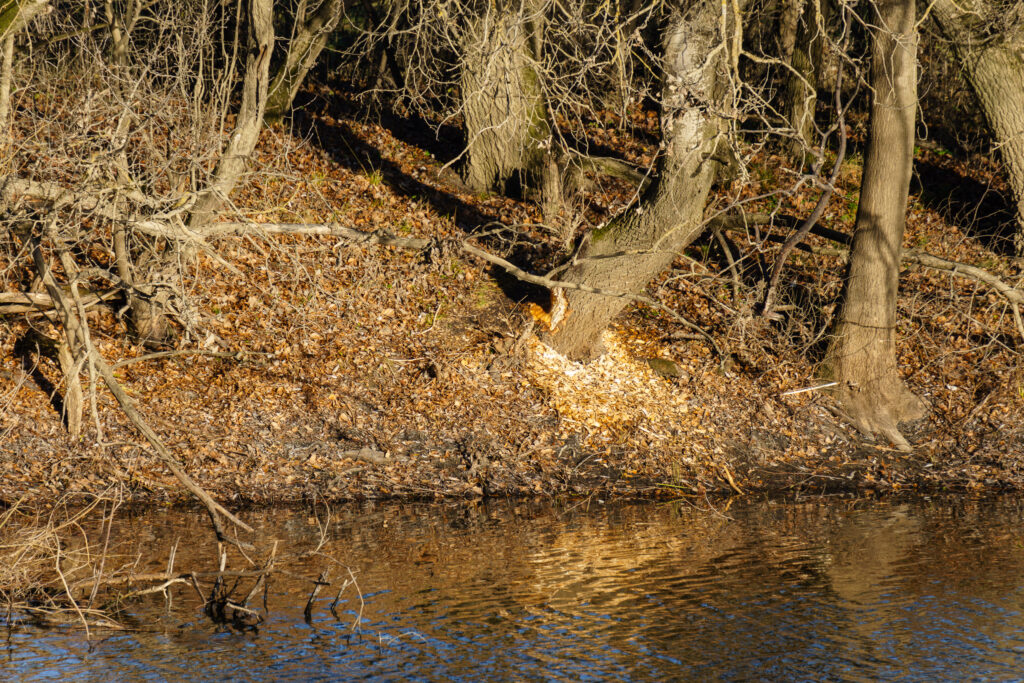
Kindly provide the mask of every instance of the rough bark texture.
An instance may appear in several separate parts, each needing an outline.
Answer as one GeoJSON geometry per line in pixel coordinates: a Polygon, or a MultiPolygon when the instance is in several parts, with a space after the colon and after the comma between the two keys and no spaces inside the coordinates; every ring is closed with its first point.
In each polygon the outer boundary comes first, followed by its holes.
{"type": "Polygon", "coordinates": [[[36,16],[44,11],[49,10],[48,0],[0,0],[0,39],[6,38],[9,33],[14,34],[21,30],[36,16]]]}
{"type": "Polygon", "coordinates": [[[499,10],[487,11],[475,21],[468,31],[460,84],[463,100],[463,113],[467,142],[466,156],[460,170],[463,180],[474,191],[507,193],[540,180],[545,162],[545,146],[551,135],[533,48],[533,34],[539,29],[540,14],[531,8],[536,3],[527,0],[521,13],[499,10]]]}
{"type": "Polygon", "coordinates": [[[814,118],[817,98],[818,74],[821,69],[823,55],[827,0],[807,0],[799,20],[790,64],[793,70],[789,75],[786,93],[788,118],[795,131],[795,138],[791,147],[791,155],[801,159],[815,143],[815,131],[814,118]]]}
{"type": "Polygon", "coordinates": [[[885,436],[903,450],[910,447],[897,429],[898,422],[924,417],[924,404],[906,388],[897,367],[895,341],[897,288],[915,136],[916,92],[916,37],[914,0],[877,0],[872,39],[871,80],[873,95],[870,117],[870,134],[863,172],[862,187],[841,313],[827,357],[825,369],[838,384],[837,394],[855,425],[866,434],[885,436]]]}
{"type": "Polygon", "coordinates": [[[296,13],[296,25],[289,43],[285,59],[279,67],[270,85],[265,114],[265,119],[269,122],[278,121],[287,114],[291,107],[298,90],[308,72],[316,62],[330,35],[336,27],[345,8],[345,0],[314,0],[314,4],[311,8],[306,2],[302,3],[296,13]]]}
{"type": "MultiPolygon", "coordinates": [[[[662,122],[665,150],[658,163],[658,178],[638,201],[593,235],[575,264],[567,270],[560,280],[631,294],[639,293],[652,279],[669,267],[680,251],[703,231],[703,211],[718,165],[713,158],[724,122],[718,114],[729,110],[728,71],[731,60],[722,42],[732,39],[732,34],[722,36],[720,2],[699,0],[674,17],[666,28],[663,43],[664,69],[662,122]]],[[[568,312],[563,322],[549,336],[549,344],[569,358],[584,360],[600,353],[600,334],[629,301],[570,289],[566,294],[568,312]]]]}
{"type": "Polygon", "coordinates": [[[804,7],[804,0],[783,0],[779,21],[779,46],[780,58],[787,64],[791,62],[796,45],[799,23],[804,7]]]}
{"type": "Polygon", "coordinates": [[[959,3],[948,0],[935,0],[931,10],[942,30],[953,45],[999,145],[999,150],[1014,194],[1018,227],[1015,234],[1014,247],[1017,255],[1024,255],[1024,12],[1019,3],[1001,3],[997,0],[965,0],[959,3]]]}
{"type": "Polygon", "coordinates": [[[210,221],[212,215],[222,204],[246,169],[262,128],[268,90],[270,56],[274,40],[272,19],[273,15],[273,0],[251,0],[249,7],[249,46],[240,107],[237,115],[235,128],[215,170],[209,186],[200,193],[189,219],[189,226],[200,226],[210,221]]]}
{"type": "Polygon", "coordinates": [[[30,22],[33,18],[49,8],[47,0],[0,0],[0,49],[3,53],[0,57],[0,162],[5,162],[8,141],[8,120],[10,113],[10,96],[14,64],[14,41],[16,34],[30,22]]]}

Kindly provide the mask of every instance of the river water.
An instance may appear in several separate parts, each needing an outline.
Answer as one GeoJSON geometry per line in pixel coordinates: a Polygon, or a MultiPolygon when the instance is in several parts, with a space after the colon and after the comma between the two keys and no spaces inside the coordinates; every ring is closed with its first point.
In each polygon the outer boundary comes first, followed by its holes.
{"type": "MultiPolygon", "coordinates": [[[[713,508],[685,503],[635,505],[498,503],[454,506],[396,505],[336,508],[331,515],[321,553],[272,578],[268,593],[269,619],[253,631],[210,623],[191,588],[175,588],[169,610],[161,597],[129,606],[130,631],[93,631],[88,641],[80,629],[0,628],[0,679],[101,681],[460,680],[1024,680],[1024,500],[947,498],[906,501],[834,499],[805,502],[738,502],[713,508]],[[316,599],[308,622],[303,614],[312,579],[329,567],[335,579],[347,575],[350,568],[360,589],[348,588],[332,615],[334,591],[316,599]]],[[[202,516],[169,512],[122,518],[114,536],[125,556],[141,548],[152,567],[162,566],[175,539],[180,539],[177,566],[209,570],[215,552],[202,516]]],[[[246,515],[266,536],[281,539],[283,552],[315,546],[320,535],[317,519],[307,510],[277,510],[246,515]]]]}

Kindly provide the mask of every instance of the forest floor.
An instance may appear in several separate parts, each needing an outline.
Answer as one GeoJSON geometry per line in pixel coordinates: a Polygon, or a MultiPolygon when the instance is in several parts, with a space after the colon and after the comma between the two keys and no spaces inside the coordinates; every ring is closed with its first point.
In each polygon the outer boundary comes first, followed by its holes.
{"type": "MultiPolygon", "coordinates": [[[[774,246],[751,247],[756,234],[731,235],[744,254],[735,280],[714,240],[693,245],[648,292],[706,330],[723,350],[721,356],[665,312],[633,305],[608,334],[606,356],[589,366],[568,362],[541,344],[529,303],[538,295],[457,246],[475,233],[481,246],[541,275],[566,253],[570,231],[545,227],[535,203],[469,193],[445,164],[458,144],[397,116],[365,124],[327,98],[298,117],[292,128],[276,127],[263,132],[256,175],[232,197],[239,214],[254,222],[337,222],[354,228],[436,240],[427,252],[345,243],[330,237],[225,237],[214,241],[217,257],[202,251],[188,268],[184,335],[172,356],[133,344],[114,308],[93,310],[93,338],[143,412],[198,483],[227,504],[272,503],[321,497],[330,500],[528,495],[695,496],[721,493],[1024,489],[1024,374],[1019,339],[1005,303],[976,282],[912,266],[901,277],[899,360],[910,388],[930,404],[930,416],[906,429],[913,453],[866,441],[845,420],[831,397],[814,375],[843,272],[836,255],[797,253],[786,274],[784,321],[771,323],[753,314],[760,293],[751,285],[775,256],[774,246]],[[484,235],[498,224],[515,228],[513,233],[484,235]]],[[[51,394],[59,376],[51,360],[32,367],[14,351],[24,323],[0,321],[0,500],[55,500],[64,492],[121,489],[132,502],[171,502],[187,498],[175,479],[148,450],[106,391],[98,388],[82,440],[68,438],[51,394]]],[[[905,245],[982,267],[1019,286],[1024,268],[983,235],[1004,214],[997,167],[981,155],[956,155],[931,143],[920,149],[905,245]]],[[[597,186],[577,215],[594,225],[626,204],[635,189],[620,181],[592,177],[597,186]]],[[[859,158],[853,153],[823,224],[849,234],[856,209],[859,158]]],[[[650,164],[654,138],[597,127],[590,144],[638,164],[650,164]]],[[[718,192],[748,198],[768,190],[783,172],[781,159],[762,152],[753,157],[750,174],[718,192]]],[[[777,210],[800,217],[810,212],[817,195],[796,193],[749,204],[751,211],[777,210]]],[[[828,250],[837,246],[812,236],[807,244],[828,250]]]]}

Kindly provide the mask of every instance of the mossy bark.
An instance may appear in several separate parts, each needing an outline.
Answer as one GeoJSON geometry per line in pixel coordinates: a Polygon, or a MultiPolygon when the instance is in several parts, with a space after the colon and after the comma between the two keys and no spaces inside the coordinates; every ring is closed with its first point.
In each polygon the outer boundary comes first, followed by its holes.
{"type": "MultiPolygon", "coordinates": [[[[652,279],[669,267],[680,251],[703,231],[703,210],[719,164],[714,158],[725,126],[724,113],[730,111],[730,92],[728,88],[729,52],[718,48],[734,34],[721,35],[721,3],[702,0],[691,4],[685,13],[677,13],[666,27],[663,41],[664,77],[662,88],[662,127],[665,149],[658,162],[658,176],[641,198],[602,229],[594,232],[574,265],[561,276],[563,281],[631,294],[639,293],[652,279]]],[[[629,300],[570,289],[566,291],[567,315],[559,327],[547,336],[549,344],[569,358],[588,360],[601,352],[600,335],[615,316],[625,307],[629,300]]]]}
{"type": "Polygon", "coordinates": [[[476,19],[467,32],[460,83],[466,140],[465,156],[460,168],[463,180],[473,191],[515,194],[528,186],[537,186],[542,178],[551,134],[535,49],[535,35],[540,29],[534,6],[537,0],[526,0],[518,13],[507,8],[492,9],[476,19]]]}
{"type": "Polygon", "coordinates": [[[47,0],[0,0],[0,40],[7,38],[8,33],[16,33],[23,28],[37,15],[49,7],[47,0]]]}

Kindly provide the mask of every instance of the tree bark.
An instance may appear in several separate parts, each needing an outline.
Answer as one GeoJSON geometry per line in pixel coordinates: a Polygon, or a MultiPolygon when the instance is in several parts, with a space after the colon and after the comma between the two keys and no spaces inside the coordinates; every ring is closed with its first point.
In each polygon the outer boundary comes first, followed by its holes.
{"type": "Polygon", "coordinates": [[[0,0],[0,63],[0,163],[5,165],[8,151],[7,147],[10,142],[9,127],[11,93],[14,65],[14,42],[16,34],[36,16],[49,8],[47,0],[0,0]]]}
{"type": "Polygon", "coordinates": [[[838,383],[837,394],[852,421],[864,434],[884,436],[904,451],[911,448],[898,430],[899,422],[924,417],[925,405],[907,389],[896,365],[896,308],[899,271],[915,139],[916,89],[916,33],[914,0],[875,0],[876,17],[872,27],[871,83],[873,91],[868,144],[862,179],[862,187],[841,311],[823,369],[838,383]]]}
{"type": "Polygon", "coordinates": [[[535,0],[525,0],[519,12],[512,12],[507,8],[492,8],[475,20],[467,32],[460,83],[467,147],[461,170],[463,180],[473,191],[518,194],[522,188],[538,183],[542,177],[545,163],[545,146],[551,135],[533,40],[540,27],[540,3],[535,0]]]}
{"type": "MultiPolygon", "coordinates": [[[[686,3],[686,11],[677,11],[666,27],[663,40],[662,128],[665,150],[658,162],[658,176],[641,198],[603,228],[593,232],[575,264],[566,270],[560,280],[632,294],[639,292],[655,277],[669,267],[679,252],[703,231],[703,211],[718,165],[714,158],[733,96],[728,88],[729,52],[722,43],[732,44],[734,26],[722,34],[720,3],[708,0],[686,3]]],[[[626,298],[611,298],[576,289],[565,293],[568,312],[546,339],[560,353],[577,360],[588,360],[601,352],[600,334],[628,302],[626,298]]]]}
{"type": "Polygon", "coordinates": [[[10,34],[16,33],[29,23],[33,18],[45,10],[50,10],[48,0],[0,0],[0,41],[10,34]]]}
{"type": "Polygon", "coordinates": [[[269,64],[274,39],[273,24],[273,0],[251,0],[249,7],[249,46],[242,89],[242,97],[234,129],[215,169],[209,186],[201,192],[190,214],[189,226],[200,226],[206,224],[228,196],[246,169],[262,128],[268,92],[269,64]]]}
{"type": "Polygon", "coordinates": [[[949,0],[933,0],[932,12],[942,31],[951,42],[999,145],[999,150],[1016,202],[1017,229],[1014,236],[1014,252],[1024,257],[1024,17],[1019,9],[1015,16],[1011,7],[1000,6],[997,0],[964,0],[960,3],[949,0]]]}
{"type": "Polygon", "coordinates": [[[345,9],[345,0],[321,0],[312,7],[303,2],[296,13],[295,28],[289,44],[284,62],[280,65],[270,84],[264,119],[269,123],[280,121],[290,110],[297,92],[308,72],[316,62],[328,39],[336,27],[345,9]]]}
{"type": "Polygon", "coordinates": [[[793,69],[789,73],[786,91],[787,102],[786,107],[790,124],[795,130],[795,136],[790,147],[790,153],[794,158],[802,159],[815,143],[815,113],[820,70],[824,53],[827,0],[807,0],[799,19],[790,65],[793,69]]]}
{"type": "Polygon", "coordinates": [[[779,21],[779,47],[780,59],[787,64],[791,63],[797,40],[800,20],[804,12],[805,0],[782,0],[779,21]]]}

